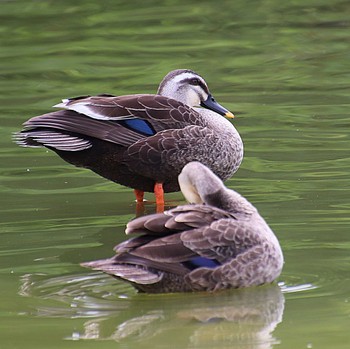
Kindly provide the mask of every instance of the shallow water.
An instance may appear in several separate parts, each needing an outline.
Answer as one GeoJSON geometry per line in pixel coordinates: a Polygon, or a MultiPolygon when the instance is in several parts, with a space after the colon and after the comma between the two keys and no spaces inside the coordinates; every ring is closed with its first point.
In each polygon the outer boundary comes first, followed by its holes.
{"type": "MultiPolygon", "coordinates": [[[[139,2],[93,1],[2,1],[0,13],[0,96],[1,102],[0,155],[0,285],[0,348],[113,348],[273,348],[348,348],[350,339],[349,216],[350,209],[349,160],[349,70],[350,3],[343,1],[268,1],[260,2],[162,1],[139,2]],[[254,203],[278,236],[285,255],[285,266],[277,285],[212,294],[140,296],[129,286],[104,275],[81,268],[80,262],[111,256],[113,246],[124,239],[124,226],[135,214],[132,190],[108,182],[86,170],[72,167],[44,149],[22,149],[12,142],[11,135],[29,117],[50,111],[50,107],[64,97],[105,92],[123,94],[155,91],[160,80],[170,69],[193,68],[204,76],[217,100],[236,114],[234,122],[245,142],[245,158],[241,168],[227,183],[254,203]]],[[[184,202],[180,192],[166,196],[173,204],[184,202]]],[[[155,211],[151,202],[146,208],[147,214],[155,211]]]]}

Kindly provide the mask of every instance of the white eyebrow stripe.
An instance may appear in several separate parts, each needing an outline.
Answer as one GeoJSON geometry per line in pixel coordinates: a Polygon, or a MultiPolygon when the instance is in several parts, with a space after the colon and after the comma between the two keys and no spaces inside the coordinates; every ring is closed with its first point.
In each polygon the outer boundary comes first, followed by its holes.
{"type": "Polygon", "coordinates": [[[179,82],[185,79],[190,79],[194,77],[197,77],[193,74],[188,72],[184,72],[184,73],[178,75],[173,78],[173,79],[175,82],[179,82]]]}

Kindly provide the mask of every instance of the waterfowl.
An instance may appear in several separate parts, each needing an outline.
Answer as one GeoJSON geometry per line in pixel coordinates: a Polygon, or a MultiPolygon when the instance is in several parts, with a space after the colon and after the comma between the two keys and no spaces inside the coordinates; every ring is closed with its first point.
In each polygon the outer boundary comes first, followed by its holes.
{"type": "Polygon", "coordinates": [[[142,233],[142,235],[129,239],[115,247],[116,255],[108,259],[84,263],[83,266],[102,271],[130,283],[141,292],[156,293],[198,291],[213,291],[230,288],[240,288],[271,283],[280,275],[283,264],[283,254],[277,238],[253,205],[238,193],[225,187],[223,183],[210,169],[198,162],[189,162],[183,169],[179,177],[179,184],[186,199],[191,203],[164,212],[136,218],[127,224],[126,234],[142,233]]]}
{"type": "Polygon", "coordinates": [[[162,204],[164,200],[163,192],[172,192],[180,190],[176,179],[185,164],[191,161],[200,161],[210,168],[223,180],[229,178],[238,169],[243,157],[243,146],[241,138],[231,122],[221,116],[233,117],[233,114],[216,102],[212,96],[204,79],[196,73],[187,69],[173,70],[165,76],[159,86],[157,94],[144,94],[117,96],[109,95],[85,96],[67,99],[54,106],[64,109],[34,117],[25,122],[23,130],[14,136],[18,144],[25,147],[45,147],[54,151],[64,160],[74,165],[87,168],[110,180],[134,189],[138,201],[143,202],[143,192],[156,192],[156,202],[162,204]]]}

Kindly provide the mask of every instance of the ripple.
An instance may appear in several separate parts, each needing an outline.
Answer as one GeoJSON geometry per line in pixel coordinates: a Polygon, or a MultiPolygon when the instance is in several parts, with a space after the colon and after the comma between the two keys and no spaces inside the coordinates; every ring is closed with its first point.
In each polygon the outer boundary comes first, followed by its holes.
{"type": "Polygon", "coordinates": [[[108,276],[100,273],[67,275],[55,277],[49,277],[44,274],[36,273],[38,274],[26,274],[21,277],[21,285],[19,289],[18,294],[24,297],[28,297],[46,300],[49,305],[45,306],[39,305],[36,309],[36,315],[43,317],[65,317],[70,318],[85,317],[99,317],[117,313],[128,307],[128,301],[135,292],[131,287],[123,283],[120,283],[108,276]],[[122,299],[122,303],[117,301],[122,299]]]}
{"type": "Polygon", "coordinates": [[[304,292],[314,290],[318,288],[318,287],[310,283],[305,284],[293,285],[287,285],[283,282],[278,283],[278,284],[280,287],[282,292],[285,293],[291,293],[304,292]]]}
{"type": "Polygon", "coordinates": [[[279,286],[284,295],[288,295],[288,299],[293,298],[317,298],[322,297],[336,299],[334,298],[342,299],[343,297],[348,295],[348,290],[350,286],[350,280],[348,276],[348,267],[344,267],[344,274],[343,276],[341,270],[333,271],[335,270],[324,268],[317,272],[316,269],[314,274],[310,273],[304,273],[300,272],[297,276],[293,275],[283,274],[284,280],[278,283],[279,286]]]}
{"type": "Polygon", "coordinates": [[[118,342],[129,340],[138,345],[142,343],[147,348],[156,340],[163,340],[173,333],[181,333],[177,347],[188,347],[189,342],[193,348],[231,347],[237,344],[261,343],[265,347],[270,347],[278,342],[272,332],[282,320],[284,308],[284,297],[278,284],[237,290],[231,290],[214,293],[167,294],[159,295],[138,294],[129,286],[101,273],[78,274],[53,277],[40,273],[23,275],[19,292],[20,296],[32,298],[31,305],[36,308],[36,316],[54,318],[83,318],[82,327],[72,329],[71,333],[64,338],[68,340],[110,340],[118,342]],[[33,299],[38,301],[36,307],[33,299]]]}

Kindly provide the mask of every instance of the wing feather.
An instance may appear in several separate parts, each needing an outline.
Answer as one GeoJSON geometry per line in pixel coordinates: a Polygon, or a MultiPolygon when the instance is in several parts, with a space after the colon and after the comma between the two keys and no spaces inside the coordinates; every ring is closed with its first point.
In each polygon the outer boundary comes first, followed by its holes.
{"type": "Polygon", "coordinates": [[[43,145],[49,147],[64,151],[79,151],[87,149],[91,147],[92,145],[90,141],[82,138],[54,131],[48,130],[28,132],[22,132],[15,135],[15,139],[18,144],[24,146],[39,147],[43,145]]]}
{"type": "Polygon", "coordinates": [[[243,222],[238,223],[229,213],[217,208],[205,205],[183,205],[162,214],[155,214],[138,218],[130,222],[127,226],[127,233],[146,232],[149,234],[154,234],[150,240],[137,246],[130,253],[146,259],[150,259],[160,262],[171,262],[175,263],[188,261],[194,257],[199,256],[222,261],[234,257],[258,243],[258,233],[252,232],[250,225],[243,222]]]}
{"type": "MultiPolygon", "coordinates": [[[[141,149],[140,157],[149,155],[154,163],[161,161],[157,152],[162,149],[174,154],[172,147],[177,147],[177,143],[181,142],[181,137],[189,138],[188,130],[184,133],[173,131],[179,131],[192,123],[201,122],[196,111],[180,102],[158,95],[135,95],[115,97],[108,95],[102,95],[91,97],[78,97],[64,101],[56,106],[66,109],[31,118],[24,125],[24,131],[32,132],[38,129],[60,130],[59,134],[66,132],[72,132],[84,142],[87,136],[127,147],[137,144],[134,149],[129,150],[131,155],[141,149]],[[144,125],[149,131],[145,133],[139,127],[133,128],[131,123],[125,123],[131,119],[137,119],[144,120],[149,126],[144,125]],[[153,129],[156,136],[149,136],[153,129]],[[172,141],[172,137],[178,138],[172,141]],[[169,132],[163,134],[164,130],[169,132]]],[[[193,137],[199,132],[194,130],[193,137]]],[[[25,145],[32,146],[30,141],[25,145]]],[[[67,147],[74,151],[75,147],[67,147]]]]}

